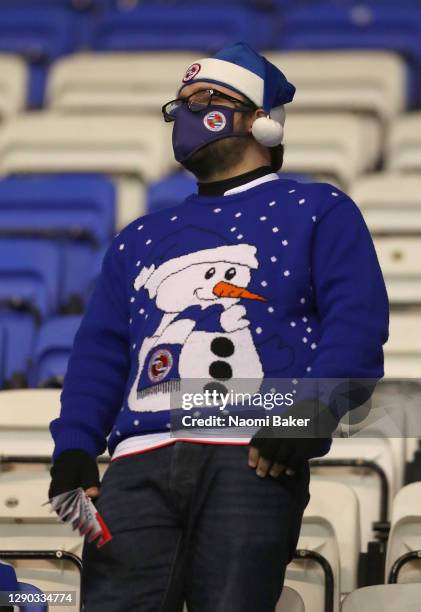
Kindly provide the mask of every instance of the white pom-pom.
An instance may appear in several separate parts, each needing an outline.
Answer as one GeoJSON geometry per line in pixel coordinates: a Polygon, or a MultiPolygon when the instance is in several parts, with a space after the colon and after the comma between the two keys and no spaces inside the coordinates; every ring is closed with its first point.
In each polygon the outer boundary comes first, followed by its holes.
{"type": "Polygon", "coordinates": [[[276,121],[268,117],[258,117],[254,122],[252,126],[252,135],[261,145],[268,147],[274,147],[282,143],[283,135],[283,126],[276,121]]]}

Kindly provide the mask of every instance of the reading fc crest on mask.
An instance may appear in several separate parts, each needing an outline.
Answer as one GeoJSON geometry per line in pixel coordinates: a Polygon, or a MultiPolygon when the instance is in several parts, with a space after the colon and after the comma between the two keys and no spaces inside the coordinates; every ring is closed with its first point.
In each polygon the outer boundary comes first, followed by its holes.
{"type": "Polygon", "coordinates": [[[226,117],[222,112],[218,111],[212,111],[205,115],[203,122],[205,126],[209,130],[213,132],[218,132],[223,130],[226,125],[226,117]]]}
{"type": "Polygon", "coordinates": [[[201,68],[201,66],[199,63],[195,63],[193,64],[187,68],[185,75],[182,80],[183,82],[187,82],[195,78],[196,76],[199,72],[201,68]]]}
{"type": "Polygon", "coordinates": [[[149,361],[148,368],[148,375],[150,380],[154,383],[162,381],[167,375],[170,371],[172,367],[173,363],[173,359],[172,355],[170,351],[166,349],[157,349],[152,355],[149,361]]]}

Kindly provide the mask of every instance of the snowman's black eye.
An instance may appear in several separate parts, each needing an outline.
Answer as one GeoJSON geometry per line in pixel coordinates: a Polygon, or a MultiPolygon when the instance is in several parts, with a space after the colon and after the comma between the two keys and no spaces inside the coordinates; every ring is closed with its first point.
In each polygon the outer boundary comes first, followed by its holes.
{"type": "Polygon", "coordinates": [[[205,279],[209,279],[215,275],[215,271],[216,272],[214,267],[211,267],[205,274],[205,279]]]}
{"type": "Polygon", "coordinates": [[[226,271],[225,275],[224,275],[226,280],[230,280],[236,275],[236,271],[235,268],[232,267],[226,271]]]}

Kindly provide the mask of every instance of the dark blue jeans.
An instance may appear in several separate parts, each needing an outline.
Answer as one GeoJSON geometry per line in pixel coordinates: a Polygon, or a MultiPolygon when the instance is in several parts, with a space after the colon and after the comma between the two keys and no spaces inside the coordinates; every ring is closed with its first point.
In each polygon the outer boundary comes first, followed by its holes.
{"type": "Polygon", "coordinates": [[[115,460],[104,475],[97,506],[113,535],[113,541],[98,550],[94,544],[85,545],[83,559],[82,596],[85,612],[181,612],[186,601],[189,612],[273,612],[281,593],[286,566],[293,556],[298,538],[303,512],[309,500],[309,470],[307,462],[295,477],[283,476],[276,481],[269,476],[261,480],[247,464],[248,446],[211,445],[183,442],[177,442],[170,446],[115,460]]]}

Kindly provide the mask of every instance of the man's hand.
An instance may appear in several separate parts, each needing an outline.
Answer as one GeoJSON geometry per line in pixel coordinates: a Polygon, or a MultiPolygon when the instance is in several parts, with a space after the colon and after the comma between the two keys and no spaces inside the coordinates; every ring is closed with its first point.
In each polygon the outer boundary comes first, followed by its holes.
{"type": "Polygon", "coordinates": [[[310,458],[323,455],[326,451],[326,442],[336,428],[337,422],[330,410],[325,406],[309,401],[303,401],[291,410],[285,417],[291,416],[308,420],[309,425],[303,428],[287,429],[269,426],[261,428],[250,441],[248,460],[249,467],[255,469],[257,476],[264,478],[269,475],[276,479],[283,474],[291,476],[310,458]],[[292,436],[300,432],[303,437],[293,438],[292,436]]]}
{"type": "Polygon", "coordinates": [[[95,459],[85,451],[77,449],[73,449],[65,451],[58,456],[53,465],[50,472],[52,477],[49,489],[48,495],[50,499],[55,496],[80,487],[83,488],[89,497],[94,498],[98,496],[100,483],[98,467],[95,459]]]}

